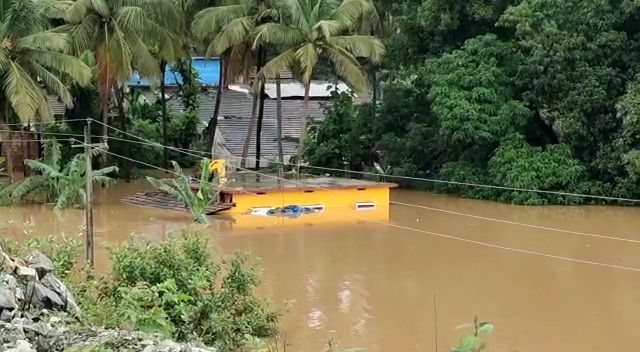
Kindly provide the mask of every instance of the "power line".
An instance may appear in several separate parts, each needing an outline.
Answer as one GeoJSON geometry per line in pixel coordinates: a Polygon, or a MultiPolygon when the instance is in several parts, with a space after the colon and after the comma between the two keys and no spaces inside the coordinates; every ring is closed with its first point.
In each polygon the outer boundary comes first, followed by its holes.
{"type": "MultiPolygon", "coordinates": [[[[160,167],[138,160],[115,153],[109,151],[105,149],[102,149],[102,152],[132,162],[152,168],[161,171],[181,177],[184,177],[185,175],[160,167]]],[[[257,193],[250,192],[241,190],[234,190],[239,192],[253,195],[257,195],[257,193]]],[[[212,185],[217,187],[222,185],[211,182],[206,182],[207,184],[212,185]]],[[[73,139],[71,140],[86,146],[86,143],[73,139]]],[[[89,145],[94,149],[97,147],[89,145]]]]}
{"type": "MultiPolygon", "coordinates": [[[[524,192],[548,194],[573,197],[589,198],[624,202],[640,202],[640,199],[606,196],[582,194],[576,193],[556,191],[529,189],[513,187],[490,185],[474,183],[435,179],[395,175],[380,174],[371,172],[347,170],[341,169],[308,165],[301,165],[302,168],[306,168],[330,171],[339,172],[345,172],[353,174],[398,179],[436,183],[481,188],[485,188],[524,192]]],[[[283,163],[273,160],[268,160],[262,159],[262,161],[266,161],[271,163],[278,164],[287,165],[287,163],[283,163]]],[[[245,159],[259,160],[254,157],[245,157],[245,159]]],[[[242,157],[232,156],[230,158],[243,159],[242,157]]]]}
{"type": "MultiPolygon", "coordinates": [[[[585,260],[563,256],[560,256],[504,246],[473,240],[467,238],[444,234],[395,224],[381,222],[355,217],[349,216],[349,218],[363,222],[381,225],[391,227],[428,234],[433,236],[445,238],[492,248],[505,250],[520,253],[573,262],[611,268],[631,271],[640,272],[640,268],[629,267],[612,264],[602,263],[585,260]]],[[[175,174],[179,176],[184,176],[177,173],[131,158],[104,150],[108,154],[157,169],[175,174]]],[[[238,167],[239,169],[265,177],[272,178],[287,182],[297,183],[303,185],[305,184],[293,181],[247,169],[242,167],[238,167]]],[[[326,190],[320,187],[315,188],[326,190]]],[[[256,193],[246,192],[252,194],[256,193]]]]}
{"type": "MultiPolygon", "coordinates": [[[[80,134],[69,133],[57,132],[48,132],[28,131],[16,131],[12,130],[0,129],[0,132],[3,132],[20,133],[38,134],[43,135],[54,135],[67,136],[80,137],[84,137],[84,135],[80,134]]],[[[1,143],[4,140],[0,140],[1,143]]],[[[30,141],[28,140],[23,140],[26,141],[30,141]]]]}
{"type": "Polygon", "coordinates": [[[419,205],[394,201],[390,201],[391,204],[419,208],[427,210],[445,213],[454,215],[467,217],[513,225],[521,226],[550,231],[572,234],[583,236],[591,237],[614,240],[635,243],[640,243],[640,240],[636,240],[627,238],[623,238],[597,234],[575,231],[555,228],[531,224],[523,223],[501,219],[494,218],[464,213],[443,209],[419,205]]]}
{"type": "MultiPolygon", "coordinates": [[[[579,263],[633,271],[640,272],[640,268],[626,267],[613,264],[602,263],[578,259],[574,258],[543,253],[493,244],[469,239],[467,238],[444,234],[390,223],[381,222],[355,217],[349,217],[359,221],[377,224],[406,230],[428,234],[439,237],[470,243],[487,247],[506,250],[520,253],[533,255],[579,263]]],[[[240,167],[240,169],[266,177],[280,179],[279,177],[266,174],[240,167]]],[[[318,189],[325,190],[330,190],[325,188],[317,187],[318,189]]],[[[296,182],[289,180],[285,180],[291,182],[296,182]]]]}
{"type": "MultiPolygon", "coordinates": [[[[532,224],[523,223],[501,219],[486,217],[443,209],[394,201],[390,201],[391,204],[419,208],[427,210],[441,212],[461,216],[502,223],[538,229],[582,236],[607,239],[635,243],[640,243],[640,240],[603,235],[556,228],[532,224]]],[[[147,142],[143,142],[114,138],[122,141],[140,144],[162,147],[162,146],[151,141],[147,142]]],[[[198,151],[186,149],[169,147],[170,148],[189,155],[199,157],[203,157],[189,152],[190,151],[198,151]]],[[[296,184],[295,181],[283,179],[288,182],[296,184]]],[[[307,186],[307,185],[300,183],[296,183],[303,186],[307,186]]],[[[144,138],[135,136],[137,138],[145,140],[144,138]]],[[[244,169],[253,172],[252,170],[244,169]]],[[[241,169],[245,168],[237,167],[241,169]]]]}
{"type": "Polygon", "coordinates": [[[44,121],[37,121],[22,123],[4,123],[0,124],[2,126],[21,126],[25,127],[31,125],[43,125],[50,124],[63,123],[77,121],[86,121],[90,120],[86,118],[83,119],[80,118],[76,119],[66,119],[62,120],[44,121]]]}

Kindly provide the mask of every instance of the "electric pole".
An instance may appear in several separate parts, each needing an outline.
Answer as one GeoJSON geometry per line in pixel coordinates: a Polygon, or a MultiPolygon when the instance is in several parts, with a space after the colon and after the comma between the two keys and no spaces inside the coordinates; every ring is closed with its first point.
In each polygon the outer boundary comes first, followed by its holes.
{"type": "Polygon", "coordinates": [[[92,164],[90,126],[90,119],[84,129],[84,139],[86,168],[85,172],[86,186],[86,194],[85,217],[86,222],[85,237],[85,259],[90,271],[90,275],[92,275],[95,265],[94,233],[93,212],[93,195],[92,172],[92,164]]]}
{"type": "Polygon", "coordinates": [[[88,279],[92,278],[93,271],[95,267],[94,223],[93,214],[93,194],[92,171],[92,148],[101,146],[101,144],[91,145],[91,137],[90,133],[91,129],[91,120],[89,119],[86,126],[84,128],[84,141],[83,145],[75,145],[72,147],[79,147],[84,146],[85,162],[85,197],[86,195],[85,204],[85,263],[89,271],[87,275],[88,279]]]}

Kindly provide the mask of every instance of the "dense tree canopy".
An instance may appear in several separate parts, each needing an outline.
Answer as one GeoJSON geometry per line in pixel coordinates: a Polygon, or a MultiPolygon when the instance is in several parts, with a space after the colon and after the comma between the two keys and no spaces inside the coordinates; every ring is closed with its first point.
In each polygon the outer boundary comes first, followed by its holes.
{"type": "MultiPolygon", "coordinates": [[[[318,160],[319,151],[328,150],[346,156],[353,169],[372,169],[375,159],[396,174],[429,177],[466,182],[476,182],[510,187],[640,197],[640,83],[638,71],[640,60],[638,21],[640,14],[640,5],[633,1],[605,0],[448,0],[405,0],[392,3],[391,11],[398,25],[398,32],[387,40],[388,53],[384,65],[384,97],[373,116],[369,108],[337,104],[325,124],[320,129],[307,153],[311,160],[318,160]],[[339,139],[329,133],[339,121],[342,130],[359,127],[369,145],[356,149],[336,143],[339,139]],[[344,121],[352,121],[352,126],[344,126],[344,121]],[[352,155],[362,149],[363,155],[352,155]]],[[[438,187],[470,196],[532,204],[581,202],[587,199],[452,186],[438,187]]]]}

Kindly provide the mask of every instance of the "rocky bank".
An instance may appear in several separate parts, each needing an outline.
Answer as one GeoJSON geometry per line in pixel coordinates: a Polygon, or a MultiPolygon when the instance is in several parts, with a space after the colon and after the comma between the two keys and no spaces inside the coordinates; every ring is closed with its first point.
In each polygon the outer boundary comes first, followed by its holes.
{"type": "Polygon", "coordinates": [[[32,252],[22,258],[11,257],[0,248],[0,351],[17,352],[83,351],[88,352],[97,347],[96,351],[186,352],[214,352],[214,349],[179,343],[164,339],[161,335],[149,334],[134,331],[106,329],[86,326],[79,322],[82,312],[72,294],[65,284],[54,275],[55,268],[51,260],[40,252],[32,252]]]}

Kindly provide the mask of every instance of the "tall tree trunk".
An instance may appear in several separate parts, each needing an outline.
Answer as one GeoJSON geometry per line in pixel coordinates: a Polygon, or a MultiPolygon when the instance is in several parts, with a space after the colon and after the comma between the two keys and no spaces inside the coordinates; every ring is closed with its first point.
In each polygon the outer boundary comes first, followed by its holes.
{"type": "Polygon", "coordinates": [[[251,117],[248,128],[247,134],[243,148],[241,160],[241,167],[246,167],[246,162],[248,155],[248,151],[249,149],[251,136],[253,135],[253,131],[255,124],[257,107],[258,105],[258,98],[254,93],[253,97],[253,101],[251,117]]]}
{"type": "Polygon", "coordinates": [[[126,112],[125,114],[124,103],[125,98],[124,93],[124,86],[120,86],[114,89],[114,90],[116,102],[116,107],[118,112],[118,116],[120,124],[120,128],[125,131],[127,126],[126,112]]]}
{"type": "Polygon", "coordinates": [[[276,103],[277,135],[278,157],[278,161],[282,167],[284,163],[284,156],[282,136],[283,129],[282,122],[282,111],[281,82],[279,72],[276,76],[276,94],[277,98],[276,103]]]}
{"type": "Polygon", "coordinates": [[[168,142],[168,115],[167,110],[166,87],[165,83],[166,69],[167,64],[165,60],[161,60],[160,65],[161,75],[160,88],[160,92],[161,96],[160,98],[162,110],[162,126],[163,150],[163,168],[168,171],[168,148],[167,150],[168,142]]]}
{"type": "Polygon", "coordinates": [[[372,100],[374,112],[375,112],[377,108],[378,96],[378,85],[377,72],[375,68],[376,67],[372,67],[372,100]]]}
{"type": "Polygon", "coordinates": [[[219,76],[214,110],[209,125],[209,133],[207,142],[207,146],[208,150],[211,150],[211,157],[215,159],[215,138],[220,108],[223,90],[224,88],[224,77],[225,73],[224,66],[224,61],[223,57],[220,57],[219,64],[219,76]]]}
{"type": "MultiPolygon", "coordinates": [[[[261,147],[261,138],[264,113],[265,96],[265,92],[266,76],[263,81],[258,83],[260,88],[259,91],[259,96],[260,102],[257,122],[256,135],[256,142],[255,165],[255,169],[260,170],[261,147]]],[[[261,71],[266,61],[266,50],[261,46],[258,53],[259,59],[257,73],[261,71]]]]}
{"type": "Polygon", "coordinates": [[[300,136],[298,150],[298,158],[297,162],[298,166],[298,175],[299,173],[300,165],[304,154],[306,133],[307,124],[307,120],[309,113],[309,102],[310,86],[310,82],[305,83],[305,88],[303,104],[303,115],[300,122],[301,126],[300,136]]]}

